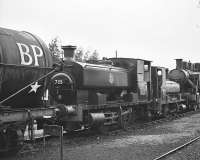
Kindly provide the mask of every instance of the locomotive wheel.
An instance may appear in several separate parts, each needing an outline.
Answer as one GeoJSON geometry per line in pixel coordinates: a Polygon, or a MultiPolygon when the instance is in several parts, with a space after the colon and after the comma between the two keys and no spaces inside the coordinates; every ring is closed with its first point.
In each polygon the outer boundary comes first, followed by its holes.
{"type": "Polygon", "coordinates": [[[195,112],[196,111],[198,107],[195,103],[193,106],[192,104],[192,108],[195,112]]]}
{"type": "Polygon", "coordinates": [[[103,124],[99,126],[98,129],[99,133],[107,135],[105,134],[108,134],[109,130],[109,127],[111,126],[107,126],[103,124]]]}
{"type": "Polygon", "coordinates": [[[109,131],[109,127],[111,126],[107,126],[103,124],[99,125],[90,127],[92,128],[90,129],[96,133],[98,133],[102,134],[107,135],[109,131]]]}
{"type": "Polygon", "coordinates": [[[197,107],[198,105],[197,109],[200,109],[200,103],[198,103],[198,104],[197,107]]]}
{"type": "Polygon", "coordinates": [[[120,120],[120,127],[124,130],[128,130],[128,126],[130,125],[132,118],[131,113],[125,115],[123,115],[120,120]]]}
{"type": "Polygon", "coordinates": [[[163,112],[163,116],[166,117],[169,113],[169,106],[167,105],[163,105],[162,112],[163,112]]]}
{"type": "Polygon", "coordinates": [[[149,110],[146,111],[146,115],[145,119],[148,121],[152,121],[153,117],[153,115],[151,111],[149,110]]]}

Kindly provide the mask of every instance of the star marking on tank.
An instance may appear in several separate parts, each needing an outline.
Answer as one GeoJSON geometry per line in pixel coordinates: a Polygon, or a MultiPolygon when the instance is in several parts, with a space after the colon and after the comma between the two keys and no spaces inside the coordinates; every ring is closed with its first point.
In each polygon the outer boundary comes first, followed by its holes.
{"type": "Polygon", "coordinates": [[[38,89],[41,85],[38,84],[38,82],[35,82],[35,84],[31,85],[31,90],[27,93],[35,92],[36,93],[38,89]]]}

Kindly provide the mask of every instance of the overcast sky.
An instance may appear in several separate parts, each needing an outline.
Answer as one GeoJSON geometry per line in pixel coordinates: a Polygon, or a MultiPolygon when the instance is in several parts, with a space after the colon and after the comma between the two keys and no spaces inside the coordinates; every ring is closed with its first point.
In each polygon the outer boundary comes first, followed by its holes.
{"type": "Polygon", "coordinates": [[[71,44],[81,46],[86,49],[92,50],[96,49],[101,56],[111,57],[115,56],[115,50],[117,50],[119,57],[141,58],[143,59],[152,60],[154,65],[158,65],[173,68],[175,64],[174,58],[182,58],[196,62],[200,62],[200,6],[198,0],[109,0],[25,0],[0,0],[0,26],[12,29],[25,30],[40,36],[48,44],[53,37],[60,36],[63,45],[71,44]]]}

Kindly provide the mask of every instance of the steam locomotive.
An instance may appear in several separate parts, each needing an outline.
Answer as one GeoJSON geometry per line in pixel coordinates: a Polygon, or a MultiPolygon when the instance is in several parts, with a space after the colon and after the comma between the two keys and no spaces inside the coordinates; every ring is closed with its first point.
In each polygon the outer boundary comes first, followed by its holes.
{"type": "Polygon", "coordinates": [[[66,131],[70,131],[85,128],[94,128],[100,131],[104,131],[112,125],[117,125],[125,129],[129,123],[141,119],[145,119],[150,120],[155,117],[165,116],[170,113],[179,112],[190,109],[196,110],[199,106],[199,91],[200,67],[199,63],[193,64],[177,59],[177,67],[168,73],[168,69],[164,67],[151,66],[151,61],[141,59],[125,58],[111,58],[105,61],[98,61],[94,63],[85,63],[74,61],[73,56],[76,46],[63,46],[64,54],[64,59],[58,63],[55,62],[51,53],[40,38],[28,32],[20,32],[4,28],[0,28],[0,152],[5,152],[15,150],[23,143],[25,130],[27,126],[31,138],[33,138],[33,126],[36,121],[39,129],[43,128],[45,123],[62,125],[66,131]]]}

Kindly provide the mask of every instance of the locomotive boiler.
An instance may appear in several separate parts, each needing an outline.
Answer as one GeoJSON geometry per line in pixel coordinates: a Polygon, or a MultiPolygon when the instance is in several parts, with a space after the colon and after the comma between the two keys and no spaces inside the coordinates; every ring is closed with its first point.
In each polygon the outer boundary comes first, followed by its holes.
{"type": "MultiPolygon", "coordinates": [[[[44,42],[38,37],[30,33],[26,32],[20,32],[4,28],[0,28],[0,101],[5,99],[35,80],[49,72],[52,66],[52,57],[50,52],[44,42]]],[[[41,98],[42,93],[42,89],[44,86],[44,81],[41,81],[28,88],[24,91],[18,94],[14,97],[4,102],[2,105],[11,106],[16,108],[19,107],[33,107],[39,105],[39,101],[41,98]],[[36,88],[30,88],[34,86],[36,88]]]]}

